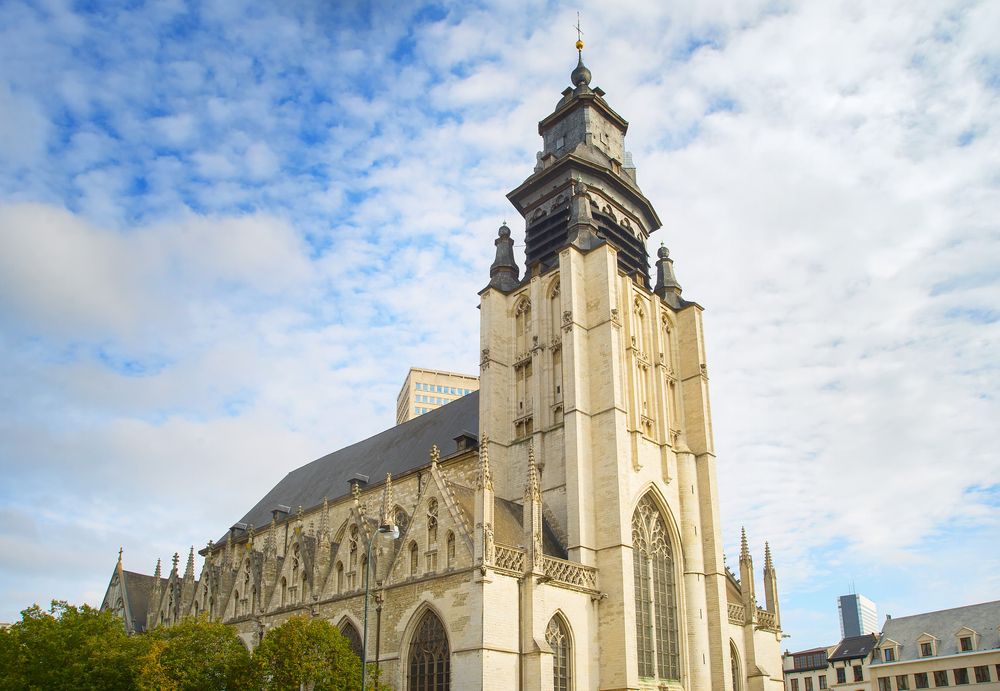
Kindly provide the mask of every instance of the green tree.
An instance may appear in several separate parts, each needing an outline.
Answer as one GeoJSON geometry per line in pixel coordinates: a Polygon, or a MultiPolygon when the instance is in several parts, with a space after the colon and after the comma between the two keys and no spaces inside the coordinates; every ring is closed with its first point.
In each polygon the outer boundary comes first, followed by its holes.
{"type": "Polygon", "coordinates": [[[194,619],[187,619],[168,627],[157,627],[144,636],[136,639],[138,671],[136,688],[140,691],[209,691],[222,690],[239,691],[251,688],[251,657],[233,629],[223,624],[210,621],[206,614],[194,619]]]}
{"type": "Polygon", "coordinates": [[[109,611],[102,612],[86,605],[78,608],[61,601],[53,601],[48,612],[35,605],[23,611],[21,620],[13,625],[0,642],[0,659],[4,664],[4,672],[0,679],[0,689],[7,691],[87,691],[91,690],[114,691],[131,689],[135,668],[131,642],[115,614],[109,611]]]}
{"type": "Polygon", "coordinates": [[[302,685],[311,691],[359,691],[361,686],[361,663],[337,628],[328,622],[300,617],[294,617],[269,632],[254,652],[253,659],[258,687],[267,691],[298,691],[302,685]]]}

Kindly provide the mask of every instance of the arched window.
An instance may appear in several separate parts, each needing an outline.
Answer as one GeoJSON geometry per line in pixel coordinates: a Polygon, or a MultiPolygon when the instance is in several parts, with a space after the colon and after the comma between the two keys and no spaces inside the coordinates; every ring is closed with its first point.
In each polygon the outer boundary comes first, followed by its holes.
{"type": "Polygon", "coordinates": [[[450,691],[450,651],[446,634],[439,618],[431,611],[427,611],[422,618],[409,648],[408,663],[408,691],[450,691]]]}
{"type": "Polygon", "coordinates": [[[678,629],[672,545],[659,509],[648,493],[639,503],[633,515],[632,528],[635,589],[635,603],[638,669],[640,677],[664,680],[679,680],[680,676],[678,641],[678,629]]]}
{"type": "Polygon", "coordinates": [[[454,566],[455,562],[455,534],[449,530],[447,538],[447,566],[450,568],[454,566]]]}
{"type": "Polygon", "coordinates": [[[550,621],[546,631],[546,641],[553,650],[553,691],[570,691],[571,653],[570,641],[567,630],[559,616],[554,616],[550,621]]]}
{"type": "Polygon", "coordinates": [[[287,581],[283,576],[280,583],[280,606],[282,607],[286,606],[287,590],[287,581]]]}
{"type": "Polygon", "coordinates": [[[368,577],[368,560],[367,556],[362,556],[361,561],[361,586],[363,587],[367,585],[368,577]]]}
{"type": "Polygon", "coordinates": [[[345,619],[340,628],[340,632],[348,641],[352,652],[360,659],[363,653],[362,639],[357,629],[350,621],[345,619]]]}
{"type": "Polygon", "coordinates": [[[337,567],[337,592],[341,594],[344,590],[344,568],[342,562],[338,562],[337,567]]]}
{"type": "Polygon", "coordinates": [[[731,639],[730,644],[733,690],[736,691],[742,691],[743,686],[742,682],[743,676],[739,660],[739,654],[733,641],[731,639]]]}
{"type": "Polygon", "coordinates": [[[405,533],[409,520],[407,513],[401,507],[396,507],[395,514],[395,521],[400,533],[401,534],[405,533]]]}
{"type": "Polygon", "coordinates": [[[418,566],[418,547],[416,542],[411,542],[410,553],[410,575],[412,576],[417,574],[418,566]]]}
{"type": "Polygon", "coordinates": [[[436,517],[431,516],[428,521],[428,545],[432,546],[436,543],[437,539],[437,531],[438,525],[436,517]]]}

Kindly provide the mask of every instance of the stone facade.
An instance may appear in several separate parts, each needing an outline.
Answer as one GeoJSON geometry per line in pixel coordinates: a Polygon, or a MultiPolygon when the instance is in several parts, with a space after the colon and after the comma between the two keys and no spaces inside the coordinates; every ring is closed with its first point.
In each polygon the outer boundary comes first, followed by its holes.
{"type": "Polygon", "coordinates": [[[724,563],[701,306],[683,299],[666,248],[658,252],[656,285],[651,288],[644,243],[661,222],[638,186],[623,144],[627,125],[593,88],[582,58],[555,111],[538,126],[545,145],[532,176],[507,196],[526,220],[526,276],[514,262],[510,228],[501,227],[489,283],[481,292],[481,390],[292,472],[219,541],[200,551],[206,562],[196,580],[192,552],[182,577],[175,562],[167,579],[155,574],[146,618],[152,627],[204,612],[235,627],[248,646],[293,614],[321,617],[355,633],[363,628],[365,554],[378,524],[399,523],[400,538],[374,537],[368,650],[394,688],[409,689],[417,647],[413,643],[431,611],[445,632],[448,686],[457,689],[683,689],[687,691],[778,691],[782,686],[777,578],[768,551],[764,566],[765,607],[757,605],[752,558],[743,539],[739,580],[724,563]]]}

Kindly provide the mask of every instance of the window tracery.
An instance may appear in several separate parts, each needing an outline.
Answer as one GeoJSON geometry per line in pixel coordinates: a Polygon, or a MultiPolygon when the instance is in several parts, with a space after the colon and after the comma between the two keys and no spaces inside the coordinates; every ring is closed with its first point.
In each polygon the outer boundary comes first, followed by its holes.
{"type": "Polygon", "coordinates": [[[680,678],[678,641],[679,637],[676,607],[676,596],[672,544],[660,511],[651,495],[647,494],[640,501],[633,515],[632,526],[638,671],[640,677],[663,680],[676,680],[680,678]]]}
{"type": "Polygon", "coordinates": [[[546,641],[553,650],[553,691],[569,691],[571,670],[571,648],[568,633],[558,614],[550,620],[546,632],[546,641]]]}
{"type": "Polygon", "coordinates": [[[408,673],[407,678],[409,691],[450,691],[450,650],[446,632],[439,618],[429,609],[423,616],[418,626],[416,635],[410,645],[408,659],[408,673]]]}

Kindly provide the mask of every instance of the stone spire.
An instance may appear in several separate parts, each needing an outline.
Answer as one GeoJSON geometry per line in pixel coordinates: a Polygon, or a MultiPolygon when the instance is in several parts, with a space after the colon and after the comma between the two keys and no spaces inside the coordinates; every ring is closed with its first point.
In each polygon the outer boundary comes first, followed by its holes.
{"type": "Polygon", "coordinates": [[[194,570],[194,549],[191,545],[184,575],[184,581],[193,581],[195,577],[194,570]]]}
{"type": "Polygon", "coordinates": [[[528,472],[524,495],[524,503],[531,501],[536,502],[540,502],[541,500],[537,467],[534,455],[532,442],[529,446],[529,451],[528,472]]]}
{"type": "Polygon", "coordinates": [[[777,583],[776,572],[774,568],[768,543],[766,541],[765,546],[764,581],[765,603],[766,610],[774,614],[776,627],[780,629],[780,617],[778,601],[777,583]]]}
{"type": "Polygon", "coordinates": [[[492,471],[490,467],[488,445],[489,440],[485,432],[480,440],[479,459],[474,505],[475,533],[475,541],[474,550],[476,563],[482,567],[484,575],[486,565],[492,564],[494,560],[494,536],[493,532],[494,518],[494,497],[492,471]]]}
{"type": "Polygon", "coordinates": [[[176,576],[178,571],[179,555],[176,551],[172,559],[173,566],[172,567],[171,576],[176,576]]]}
{"type": "Polygon", "coordinates": [[[678,310],[687,304],[681,297],[682,288],[675,278],[673,267],[673,260],[669,258],[669,251],[662,243],[657,253],[658,259],[656,263],[657,269],[657,279],[654,292],[662,301],[678,310]]]}
{"type": "Polygon", "coordinates": [[[533,448],[533,442],[529,446],[528,471],[524,494],[523,509],[523,524],[526,552],[525,569],[529,572],[541,572],[543,556],[542,517],[542,507],[538,473],[533,448]]]}
{"type": "Polygon", "coordinates": [[[493,490],[493,481],[489,458],[488,445],[488,437],[484,434],[481,439],[479,458],[479,463],[476,490],[485,489],[493,490]]]}
{"type": "Polygon", "coordinates": [[[496,257],[490,269],[490,279],[489,286],[494,287],[506,293],[516,288],[519,283],[519,269],[515,262],[513,249],[514,243],[510,236],[511,232],[504,221],[498,232],[498,237],[495,242],[496,248],[496,257]]]}
{"type": "Polygon", "coordinates": [[[322,507],[320,519],[319,535],[321,539],[329,539],[329,534],[330,530],[329,523],[329,509],[328,498],[324,497],[323,507],[322,507]]]}
{"type": "Polygon", "coordinates": [[[393,514],[394,503],[391,473],[387,473],[386,481],[383,492],[382,504],[379,521],[381,525],[388,525],[396,523],[393,514]]]}
{"type": "Polygon", "coordinates": [[[745,531],[745,527],[741,531],[741,550],[739,562],[740,566],[740,582],[743,599],[746,610],[745,614],[747,623],[756,618],[756,610],[757,608],[755,590],[753,564],[752,557],[749,551],[745,531]]]}
{"type": "Polygon", "coordinates": [[[430,452],[430,460],[432,465],[436,465],[440,459],[440,453],[437,446],[433,445],[430,452]]]}
{"type": "Polygon", "coordinates": [[[154,573],[154,574],[157,584],[162,577],[161,574],[161,560],[158,558],[154,573]]]}

